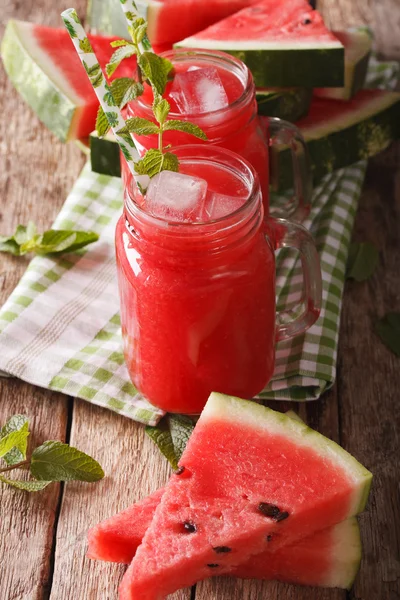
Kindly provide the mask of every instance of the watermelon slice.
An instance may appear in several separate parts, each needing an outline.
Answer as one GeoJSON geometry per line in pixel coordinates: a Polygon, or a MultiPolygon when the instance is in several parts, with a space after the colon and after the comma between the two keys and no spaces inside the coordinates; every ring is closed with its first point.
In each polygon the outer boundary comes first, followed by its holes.
{"type": "Polygon", "coordinates": [[[280,118],[290,122],[294,122],[307,115],[311,103],[312,95],[312,89],[304,88],[260,88],[256,90],[256,98],[258,106],[258,114],[261,115],[280,118]]]}
{"type": "Polygon", "coordinates": [[[345,48],[345,80],[344,87],[334,88],[318,88],[314,91],[316,96],[341,100],[348,100],[354,96],[357,92],[363,88],[365,82],[372,45],[372,39],[370,33],[365,30],[360,30],[356,31],[343,32],[335,31],[333,32],[345,48]]]}
{"type": "MultiPolygon", "coordinates": [[[[45,125],[63,141],[88,137],[95,126],[98,101],[74,48],[66,29],[56,29],[25,22],[10,20],[7,25],[1,47],[1,53],[6,71],[15,87],[45,125]]],[[[114,38],[99,36],[88,36],[100,63],[104,67],[115,50],[109,45],[114,38]]],[[[133,76],[137,61],[133,58],[123,62],[116,72],[115,77],[133,76]]]]}
{"type": "MultiPolygon", "coordinates": [[[[260,0],[214,0],[206,2],[202,0],[135,0],[138,11],[148,22],[148,35],[153,45],[162,46],[166,49],[181,38],[189,36],[246,7],[260,0]]],[[[96,31],[123,36],[130,40],[126,27],[121,19],[121,13],[120,0],[90,0],[88,14],[90,26],[96,31]]]]}
{"type": "Polygon", "coordinates": [[[245,9],[176,44],[180,47],[199,48],[222,50],[236,56],[249,66],[257,87],[331,87],[344,85],[344,48],[340,42],[325,26],[321,16],[317,11],[313,10],[306,0],[286,0],[282,3],[275,0],[263,0],[263,2],[245,9]]]}
{"type": "MultiPolygon", "coordinates": [[[[345,167],[358,161],[375,155],[386,148],[392,141],[400,137],[400,93],[378,90],[362,90],[351,100],[347,102],[318,98],[313,99],[308,116],[302,119],[296,123],[305,139],[310,153],[314,182],[318,182],[323,176],[339,168],[345,167]]],[[[279,162],[280,170],[277,176],[277,180],[272,182],[273,186],[283,190],[290,187],[292,179],[291,164],[291,157],[289,151],[283,149],[279,162]]]]}
{"type": "Polygon", "coordinates": [[[154,515],[153,519],[120,586],[120,600],[159,600],[178,589],[210,576],[230,572],[257,554],[267,551],[275,552],[281,547],[345,520],[363,510],[369,493],[371,474],[338,445],[293,419],[251,402],[213,393],[210,398],[191,436],[180,463],[184,468],[180,474],[172,475],[154,515]]]}
{"type": "MultiPolygon", "coordinates": [[[[295,543],[272,552],[268,551],[252,557],[246,564],[236,567],[232,573],[235,577],[275,580],[314,586],[348,588],[352,585],[359,567],[361,555],[361,545],[358,524],[356,518],[350,518],[339,524],[316,533],[295,543]]],[[[153,518],[156,509],[161,499],[164,489],[160,489],[128,509],[101,523],[89,531],[87,557],[92,559],[129,564],[132,560],[140,543],[153,518]]]]}

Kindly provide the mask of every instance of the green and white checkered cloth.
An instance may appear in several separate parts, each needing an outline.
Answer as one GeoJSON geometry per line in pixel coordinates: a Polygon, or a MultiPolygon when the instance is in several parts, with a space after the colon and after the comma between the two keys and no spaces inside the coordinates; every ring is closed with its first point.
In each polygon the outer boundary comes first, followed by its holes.
{"type": "MultiPolygon", "coordinates": [[[[17,287],[0,311],[0,368],[4,374],[18,377],[33,384],[79,397],[146,424],[155,425],[163,413],[149,404],[132,385],[124,361],[118,307],[118,295],[114,251],[114,229],[122,207],[121,180],[91,173],[87,164],[74,186],[55,223],[54,228],[92,230],[100,234],[100,240],[78,254],[70,254],[60,258],[38,257],[33,259],[17,287]]],[[[324,281],[322,313],[318,321],[305,335],[278,345],[274,377],[260,397],[268,399],[313,400],[334,383],[335,376],[340,312],[347,257],[354,218],[367,164],[363,162],[327,176],[315,191],[312,211],[305,224],[313,233],[319,250],[324,281]]],[[[294,304],[301,294],[302,279],[296,260],[290,255],[279,259],[277,283],[278,305],[294,304]]],[[[370,87],[393,87],[397,79],[397,64],[379,63],[372,58],[368,82],[370,87]]]]}

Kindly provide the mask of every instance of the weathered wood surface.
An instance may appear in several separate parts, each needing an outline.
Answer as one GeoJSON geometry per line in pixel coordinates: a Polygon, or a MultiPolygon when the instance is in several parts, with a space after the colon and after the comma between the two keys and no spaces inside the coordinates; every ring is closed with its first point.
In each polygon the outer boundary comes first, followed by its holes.
{"type": "MultiPolygon", "coordinates": [[[[354,589],[350,592],[295,587],[274,583],[246,582],[217,579],[199,584],[194,595],[197,600],[331,600],[397,600],[400,596],[398,482],[400,478],[399,451],[400,420],[397,405],[400,382],[399,360],[387,351],[373,333],[373,321],[389,310],[399,310],[400,296],[400,144],[371,162],[356,222],[355,239],[373,241],[381,250],[380,266],[373,278],[365,284],[347,283],[344,299],[339,351],[338,384],[321,401],[300,407],[300,413],[311,426],[339,442],[375,473],[375,483],[368,509],[361,519],[364,544],[364,561],[354,589]]],[[[0,598],[6,600],[117,600],[116,587],[123,571],[123,567],[96,563],[85,558],[86,530],[92,525],[162,485],[168,478],[168,466],[144,435],[142,427],[105,410],[12,380],[0,380],[0,423],[17,411],[31,417],[34,445],[46,439],[66,439],[96,457],[103,465],[109,477],[95,485],[72,483],[63,486],[53,485],[40,494],[30,495],[1,487],[0,530],[0,598]]],[[[13,90],[2,69],[0,105],[2,111],[0,153],[0,232],[10,232],[19,223],[32,219],[42,228],[50,226],[85,160],[75,145],[64,146],[48,133],[13,90]]],[[[319,6],[330,24],[338,28],[367,22],[375,28],[379,50],[389,56],[399,56],[400,0],[319,0],[319,6]]],[[[67,5],[59,0],[39,0],[23,3],[9,0],[2,9],[2,28],[10,17],[55,25],[59,24],[59,14],[67,5]]],[[[0,304],[4,301],[15,286],[27,263],[23,260],[0,255],[0,304]]],[[[190,589],[171,596],[172,600],[190,600],[190,589]]],[[[74,3],[83,16],[85,0],[74,3]]]]}

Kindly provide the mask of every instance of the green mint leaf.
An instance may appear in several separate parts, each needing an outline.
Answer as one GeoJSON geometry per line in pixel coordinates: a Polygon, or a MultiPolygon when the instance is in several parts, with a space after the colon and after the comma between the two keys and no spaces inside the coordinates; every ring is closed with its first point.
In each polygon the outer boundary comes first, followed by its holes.
{"type": "Polygon", "coordinates": [[[4,457],[15,447],[19,448],[23,447],[29,435],[29,427],[27,422],[21,426],[19,430],[10,431],[10,432],[0,439],[0,457],[4,457]]]}
{"type": "Polygon", "coordinates": [[[134,32],[133,40],[136,45],[139,45],[142,41],[146,35],[147,25],[147,23],[145,23],[140,25],[135,28],[133,34],[134,32]]]}
{"type": "Polygon", "coordinates": [[[142,84],[133,80],[129,78],[120,78],[114,80],[111,85],[112,94],[114,98],[117,105],[122,108],[127,104],[139,96],[143,94],[144,89],[142,84]]]}
{"type": "Polygon", "coordinates": [[[47,230],[41,237],[39,242],[35,244],[34,251],[38,254],[42,255],[44,254],[69,252],[73,252],[86,246],[98,240],[99,238],[98,234],[91,232],[63,230],[47,230]]]}
{"type": "Polygon", "coordinates": [[[149,82],[154,90],[160,95],[164,93],[169,73],[173,67],[170,61],[151,52],[145,52],[138,57],[138,63],[143,75],[149,82]]]}
{"type": "Polygon", "coordinates": [[[190,418],[184,415],[174,414],[169,415],[169,427],[177,461],[179,461],[186,447],[187,443],[194,428],[194,423],[190,418]]]}
{"type": "Polygon", "coordinates": [[[350,246],[346,272],[347,279],[355,279],[358,283],[366,280],[375,272],[379,257],[379,251],[372,243],[352,243],[350,246]]]}
{"type": "Polygon", "coordinates": [[[151,43],[146,33],[142,40],[142,46],[145,51],[151,51],[152,49],[151,43]]]}
{"type": "Polygon", "coordinates": [[[177,172],[179,169],[179,162],[176,155],[168,152],[164,154],[160,151],[156,149],[149,149],[142,159],[135,163],[135,169],[138,175],[147,175],[151,178],[163,170],[169,170],[177,172]]]}
{"type": "Polygon", "coordinates": [[[30,481],[14,480],[7,478],[0,474],[0,482],[4,483],[18,489],[30,492],[37,492],[42,490],[49,485],[50,481],[30,481]]]}
{"type": "Polygon", "coordinates": [[[102,137],[106,135],[110,129],[110,126],[106,116],[103,109],[101,105],[99,105],[99,106],[96,119],[96,130],[98,134],[99,137],[102,137]]]}
{"type": "Polygon", "coordinates": [[[175,450],[168,424],[168,420],[164,417],[156,427],[146,426],[145,431],[146,433],[152,440],[171,465],[174,470],[177,470],[178,466],[178,459],[175,453],[175,450]]]}
{"type": "Polygon", "coordinates": [[[126,120],[126,125],[116,132],[119,134],[135,133],[138,135],[142,135],[159,134],[159,127],[153,122],[143,118],[138,117],[134,117],[126,120]]]}
{"type": "Polygon", "coordinates": [[[160,99],[156,100],[153,104],[153,112],[156,118],[157,122],[161,125],[163,125],[170,111],[170,105],[166,99],[160,99]]]}
{"type": "Polygon", "coordinates": [[[192,135],[198,138],[203,140],[207,140],[207,136],[198,126],[188,122],[179,120],[169,120],[164,124],[163,129],[165,131],[172,130],[184,132],[192,135]]]}
{"type": "Polygon", "coordinates": [[[14,234],[14,239],[17,244],[21,245],[27,242],[33,238],[37,235],[37,230],[35,225],[33,222],[29,221],[27,226],[19,225],[16,230],[14,234]]]}
{"type": "MultiPolygon", "coordinates": [[[[9,465],[14,465],[26,459],[27,441],[27,437],[23,437],[18,444],[15,445],[8,453],[3,456],[4,461],[9,465]]],[[[0,432],[0,440],[4,438],[9,434],[16,431],[20,431],[25,426],[29,427],[27,418],[23,415],[18,414],[11,417],[2,428],[0,432]]]]}
{"type": "Polygon", "coordinates": [[[125,46],[119,48],[115,51],[111,57],[109,62],[106,66],[106,72],[109,77],[112,76],[122,61],[126,58],[133,56],[136,52],[135,48],[131,45],[125,46]]]}
{"type": "Polygon", "coordinates": [[[11,254],[15,256],[20,256],[21,254],[20,250],[20,246],[16,243],[12,236],[11,238],[0,240],[0,252],[3,252],[11,254]]]}
{"type": "Polygon", "coordinates": [[[376,333],[378,334],[382,341],[396,356],[400,357],[400,313],[389,313],[376,323],[375,328],[376,333]]]}
{"type": "Polygon", "coordinates": [[[130,41],[120,39],[122,40],[117,40],[110,42],[111,47],[116,48],[131,45],[132,47],[132,43],[130,41]]]}
{"type": "Polygon", "coordinates": [[[61,442],[55,441],[48,441],[33,451],[30,469],[32,474],[37,480],[44,481],[64,481],[75,480],[89,482],[94,482],[98,481],[104,477],[104,472],[99,463],[90,456],[79,450],[61,442]]]}
{"type": "Polygon", "coordinates": [[[71,38],[76,38],[78,37],[76,32],[73,26],[70,22],[70,21],[65,18],[63,18],[63,21],[68,32],[71,38]]]}
{"type": "Polygon", "coordinates": [[[79,40],[79,48],[85,53],[92,53],[93,51],[92,47],[88,38],[84,38],[83,40],[79,40]]]}

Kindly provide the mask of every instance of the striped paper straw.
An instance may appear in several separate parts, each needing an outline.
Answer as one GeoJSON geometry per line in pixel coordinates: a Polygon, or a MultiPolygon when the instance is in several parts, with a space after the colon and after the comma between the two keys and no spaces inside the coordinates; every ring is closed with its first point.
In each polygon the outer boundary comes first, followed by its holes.
{"type": "Polygon", "coordinates": [[[133,140],[129,134],[123,137],[116,132],[126,126],[126,123],[116,103],[112,94],[111,89],[106,80],[98,60],[88,39],[75,9],[71,8],[61,13],[63,21],[85,70],[106,116],[108,122],[127,162],[129,168],[136,181],[137,176],[135,172],[134,161],[138,160],[139,156],[133,140]]]}
{"type": "MultiPolygon", "coordinates": [[[[120,0],[121,5],[127,21],[128,29],[129,31],[132,26],[132,24],[138,17],[146,18],[145,16],[141,15],[134,0],[120,0]]],[[[146,33],[143,39],[139,45],[141,51],[149,51],[154,52],[149,39],[146,33]]]]}

